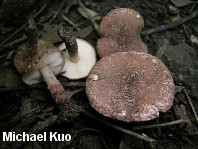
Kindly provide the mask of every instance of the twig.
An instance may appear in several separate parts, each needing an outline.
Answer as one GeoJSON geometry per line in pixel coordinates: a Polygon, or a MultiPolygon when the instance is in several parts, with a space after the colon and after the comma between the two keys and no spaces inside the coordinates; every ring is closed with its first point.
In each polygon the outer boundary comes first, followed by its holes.
{"type": "Polygon", "coordinates": [[[198,147],[189,140],[188,137],[184,136],[183,135],[183,140],[184,140],[190,145],[188,148],[192,148],[190,146],[192,146],[193,148],[191,149],[198,149],[198,147]]]}
{"type": "MultiPolygon", "coordinates": [[[[33,86],[21,87],[23,86],[18,86],[6,88],[0,88],[0,93],[3,92],[12,92],[21,91],[35,89],[45,89],[45,86],[40,84],[40,85],[33,86]]],[[[66,82],[62,82],[60,83],[64,86],[62,87],[85,87],[85,82],[73,82],[67,83],[69,82],[64,83],[66,82]]]]}
{"type": "Polygon", "coordinates": [[[198,132],[190,132],[186,133],[186,135],[191,136],[198,135],[198,132]]]}
{"type": "Polygon", "coordinates": [[[59,6],[57,10],[54,14],[52,18],[49,22],[50,25],[57,16],[59,12],[63,6],[66,1],[67,0],[63,0],[59,6]]]}
{"type": "Polygon", "coordinates": [[[156,0],[156,2],[166,6],[170,5],[166,3],[159,0],[156,0]]]}
{"type": "Polygon", "coordinates": [[[66,17],[63,15],[62,14],[62,18],[70,24],[75,28],[77,28],[79,30],[81,29],[70,20],[66,17]]]}
{"type": "Polygon", "coordinates": [[[4,88],[0,88],[0,93],[3,92],[12,92],[21,91],[35,89],[42,89],[42,87],[40,86],[30,86],[26,87],[16,86],[14,87],[4,88]]]}
{"type": "MultiPolygon", "coordinates": [[[[5,40],[1,43],[0,42],[0,47],[1,47],[15,35],[20,31],[27,25],[29,20],[27,22],[18,29],[5,40]]],[[[36,17],[47,7],[48,3],[44,5],[32,18],[33,19],[36,17]]]]}
{"type": "Polygon", "coordinates": [[[86,83],[81,81],[77,82],[79,81],[75,81],[71,82],[67,83],[69,82],[62,82],[60,83],[64,86],[62,87],[85,87],[86,83]]]}
{"type": "Polygon", "coordinates": [[[198,16],[198,11],[196,11],[194,12],[190,15],[182,18],[182,19],[175,22],[172,22],[168,24],[164,25],[158,27],[143,31],[141,34],[144,35],[149,35],[151,34],[160,32],[165,31],[165,30],[174,28],[188,21],[193,19],[194,18],[198,16]]]}
{"type": "MultiPolygon", "coordinates": [[[[75,25],[78,27],[88,22],[90,20],[85,20],[81,22],[75,25]]],[[[95,18],[99,16],[100,15],[97,15],[92,18],[95,20],[95,18]]]]}
{"type": "Polygon", "coordinates": [[[185,33],[187,38],[188,38],[189,42],[190,40],[191,42],[190,37],[189,35],[186,27],[184,23],[182,26],[183,26],[183,29],[185,33]]]}
{"type": "Polygon", "coordinates": [[[162,127],[166,126],[175,125],[183,123],[190,123],[190,121],[186,119],[182,119],[178,120],[170,122],[160,124],[156,124],[144,126],[137,126],[131,128],[134,130],[145,129],[149,128],[162,127]]]}
{"type": "Polygon", "coordinates": [[[183,90],[185,94],[190,105],[196,119],[196,120],[198,124],[198,116],[196,112],[192,102],[185,88],[183,88],[183,90]]]}
{"type": "MultiPolygon", "coordinates": [[[[2,46],[1,48],[0,46],[0,52],[7,48],[11,47],[22,42],[26,40],[26,36],[22,36],[24,37],[17,39],[12,42],[2,46]]],[[[0,58],[1,59],[5,57],[10,54],[10,53],[15,51],[17,49],[13,49],[13,50],[6,53],[6,50],[4,53],[6,54],[1,55],[0,58]]]]}
{"type": "Polygon", "coordinates": [[[84,5],[81,1],[82,0],[78,0],[80,7],[82,7],[83,10],[89,19],[91,21],[94,28],[97,33],[99,34],[99,27],[97,23],[96,22],[89,13],[86,9],[84,5]]]}
{"type": "MultiPolygon", "coordinates": [[[[2,48],[6,48],[11,47],[24,41],[27,39],[26,36],[24,36],[11,42],[7,44],[2,46],[2,48]]],[[[1,52],[1,48],[0,50],[1,52]]]]}
{"type": "Polygon", "coordinates": [[[193,10],[197,3],[194,3],[189,12],[191,14],[193,10]]]}
{"type": "MultiPolygon", "coordinates": [[[[162,132],[161,127],[157,127],[159,137],[160,135],[161,137],[162,132]]],[[[155,119],[155,123],[158,124],[159,124],[159,119],[155,119]]]]}
{"type": "Polygon", "coordinates": [[[0,59],[5,58],[3,57],[7,57],[7,55],[11,52],[7,52],[9,53],[6,53],[2,55],[0,55],[0,59]]]}
{"type": "Polygon", "coordinates": [[[95,120],[99,121],[99,122],[104,124],[117,130],[130,135],[140,139],[144,139],[143,140],[151,142],[156,141],[155,139],[145,136],[139,134],[130,130],[124,128],[114,124],[106,121],[89,113],[86,111],[82,111],[83,114],[95,120]]]}

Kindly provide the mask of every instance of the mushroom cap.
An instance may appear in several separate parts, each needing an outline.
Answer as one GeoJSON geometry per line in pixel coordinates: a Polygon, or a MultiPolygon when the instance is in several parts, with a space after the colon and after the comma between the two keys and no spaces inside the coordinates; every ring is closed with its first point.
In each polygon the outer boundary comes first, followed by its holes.
{"type": "Polygon", "coordinates": [[[140,32],[144,26],[144,22],[142,16],[137,12],[131,9],[127,8],[120,8],[111,11],[104,17],[103,18],[100,25],[100,33],[102,38],[98,40],[96,48],[98,54],[101,58],[107,55],[118,52],[125,52],[130,51],[143,52],[148,53],[147,46],[141,41],[140,36],[140,32]]]}
{"type": "Polygon", "coordinates": [[[32,85],[30,84],[35,84],[40,82],[44,80],[43,79],[42,75],[39,70],[39,68],[43,67],[44,65],[48,65],[50,69],[55,75],[60,73],[65,63],[64,57],[62,53],[59,49],[54,47],[50,42],[42,40],[39,40],[38,42],[37,49],[34,55],[32,54],[30,54],[30,52],[26,44],[24,44],[21,46],[20,46],[18,51],[14,59],[14,64],[18,71],[22,74],[23,74],[23,81],[27,84],[32,85]]]}
{"type": "MultiPolygon", "coordinates": [[[[96,53],[94,48],[91,44],[84,40],[77,38],[78,51],[78,55],[80,59],[76,63],[71,61],[70,58],[70,57],[67,51],[65,53],[64,51],[65,59],[65,65],[62,71],[61,75],[68,78],[68,79],[73,80],[84,78],[88,76],[88,74],[93,66],[95,65],[97,59],[96,58],[96,53]]],[[[62,43],[59,47],[60,50],[62,50],[66,48],[64,43],[62,43]]]]}
{"type": "Polygon", "coordinates": [[[165,112],[171,108],[173,102],[175,86],[171,75],[169,71],[165,65],[159,60],[155,57],[149,54],[131,51],[129,52],[120,52],[113,54],[107,56],[98,61],[92,69],[89,74],[86,83],[86,92],[91,105],[97,111],[102,114],[108,117],[128,122],[135,121],[145,121],[153,119],[159,116],[159,111],[165,112]]]}

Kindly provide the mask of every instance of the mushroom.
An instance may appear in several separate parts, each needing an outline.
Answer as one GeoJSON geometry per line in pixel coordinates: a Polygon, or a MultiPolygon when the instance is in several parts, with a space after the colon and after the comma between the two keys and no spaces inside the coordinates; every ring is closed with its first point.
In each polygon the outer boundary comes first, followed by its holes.
{"type": "Polygon", "coordinates": [[[91,105],[95,110],[104,115],[108,117],[128,122],[135,121],[145,121],[153,119],[159,116],[159,112],[165,112],[170,109],[173,103],[175,86],[171,75],[169,71],[165,65],[159,60],[155,57],[147,53],[130,51],[131,52],[120,52],[109,55],[99,60],[89,73],[86,83],[86,92],[91,105]]]}
{"type": "Polygon", "coordinates": [[[66,47],[67,51],[65,53],[64,51],[65,59],[65,65],[63,69],[62,70],[63,73],[60,74],[65,77],[66,77],[71,80],[80,79],[86,77],[87,77],[88,74],[93,66],[95,65],[96,61],[96,55],[95,50],[91,44],[84,40],[78,38],[76,39],[73,33],[73,32],[72,28],[63,26],[62,25],[58,31],[58,33],[60,37],[63,41],[65,43],[62,43],[59,47],[60,50],[64,50],[66,47]]]}
{"type": "Polygon", "coordinates": [[[181,18],[180,14],[180,10],[176,7],[172,5],[169,5],[168,8],[168,14],[167,15],[171,22],[174,22],[180,20],[181,18]]]}
{"type": "Polygon", "coordinates": [[[14,59],[14,64],[16,68],[23,76],[23,80],[26,84],[30,85],[38,83],[44,80],[47,84],[50,91],[53,97],[57,100],[62,100],[66,97],[64,88],[63,87],[60,83],[55,76],[55,75],[60,73],[65,64],[65,60],[63,55],[59,49],[54,47],[50,42],[42,40],[38,40],[37,33],[36,25],[35,25],[33,20],[29,20],[29,26],[26,30],[26,33],[28,42],[19,47],[19,49],[14,59]]]}
{"type": "Polygon", "coordinates": [[[103,57],[110,54],[118,52],[125,52],[130,51],[143,52],[147,53],[147,46],[141,41],[140,36],[140,32],[144,26],[144,22],[142,16],[137,12],[131,9],[127,8],[121,8],[110,11],[102,20],[100,26],[100,34],[102,38],[101,38],[97,41],[97,45],[96,47],[98,55],[102,58],[103,57]]]}
{"type": "Polygon", "coordinates": [[[47,84],[48,88],[50,91],[59,109],[59,116],[60,120],[68,122],[79,115],[80,111],[79,107],[76,105],[74,101],[71,101],[67,95],[65,90],[61,84],[57,79],[55,75],[60,73],[63,67],[64,67],[65,61],[64,57],[61,51],[52,44],[50,42],[42,40],[38,40],[37,33],[36,25],[35,25],[33,20],[29,20],[29,26],[26,30],[26,33],[28,42],[20,47],[14,59],[14,64],[16,68],[23,76],[23,80],[26,84],[30,85],[38,83],[44,80],[47,84]]]}

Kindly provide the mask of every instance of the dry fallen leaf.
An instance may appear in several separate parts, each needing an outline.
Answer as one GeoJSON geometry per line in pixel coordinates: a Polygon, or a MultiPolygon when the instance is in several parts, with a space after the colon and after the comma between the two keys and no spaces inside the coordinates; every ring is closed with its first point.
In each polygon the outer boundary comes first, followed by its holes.
{"type": "Polygon", "coordinates": [[[67,7],[65,9],[65,13],[68,13],[69,11],[72,6],[80,4],[78,2],[78,0],[68,0],[67,3],[67,7]]]}
{"type": "Polygon", "coordinates": [[[171,0],[172,3],[177,7],[182,7],[195,2],[192,1],[190,0],[171,0]]]}
{"type": "Polygon", "coordinates": [[[79,30],[78,31],[74,33],[75,37],[81,38],[85,38],[86,37],[93,31],[93,27],[91,25],[89,26],[79,30]]]}
{"type": "Polygon", "coordinates": [[[0,67],[0,86],[12,87],[17,86],[21,84],[20,80],[16,74],[15,74],[10,70],[6,68],[2,67],[0,67]]]}
{"type": "Polygon", "coordinates": [[[198,91],[197,93],[198,87],[198,57],[196,53],[194,48],[190,46],[186,43],[184,42],[180,44],[176,45],[171,45],[169,41],[167,40],[165,40],[165,41],[156,54],[156,57],[160,59],[166,64],[170,67],[169,68],[173,74],[174,79],[177,85],[178,84],[182,84],[185,88],[187,85],[188,89],[190,86],[191,91],[191,95],[195,97],[198,97],[198,91]]]}
{"type": "Polygon", "coordinates": [[[62,41],[58,35],[57,32],[57,28],[56,30],[57,26],[57,25],[44,24],[43,31],[44,29],[45,33],[44,32],[41,38],[42,40],[51,41],[49,42],[54,43],[62,41]]]}
{"type": "MultiPolygon", "coordinates": [[[[96,12],[90,9],[86,8],[87,12],[91,15],[90,16],[96,20],[101,20],[102,18],[103,17],[99,16],[100,15],[96,12]]],[[[83,17],[88,19],[88,17],[84,11],[80,6],[77,10],[83,17]]]]}

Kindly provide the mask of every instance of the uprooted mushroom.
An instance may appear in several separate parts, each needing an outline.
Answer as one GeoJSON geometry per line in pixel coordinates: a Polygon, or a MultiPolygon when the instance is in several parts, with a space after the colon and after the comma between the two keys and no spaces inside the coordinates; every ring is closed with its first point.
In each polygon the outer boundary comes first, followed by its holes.
{"type": "Polygon", "coordinates": [[[44,80],[46,83],[48,87],[60,110],[60,118],[63,120],[68,120],[74,115],[78,116],[78,109],[77,105],[73,102],[69,100],[65,90],[61,84],[57,79],[55,75],[59,74],[62,70],[65,64],[65,59],[61,51],[52,44],[50,42],[42,40],[38,40],[36,26],[33,20],[29,20],[29,26],[26,30],[26,33],[28,42],[19,47],[18,51],[14,59],[14,64],[17,69],[23,76],[23,80],[26,84],[30,85],[38,83],[44,80]]]}
{"type": "Polygon", "coordinates": [[[131,9],[127,8],[121,8],[110,11],[102,20],[100,26],[100,32],[101,38],[97,41],[97,45],[96,49],[98,54],[101,58],[107,55],[118,52],[125,52],[130,51],[143,52],[147,53],[147,47],[142,41],[140,37],[140,32],[144,26],[144,22],[142,16],[137,12],[131,9]]]}
{"type": "Polygon", "coordinates": [[[108,117],[109,117],[128,122],[135,121],[145,121],[153,119],[159,116],[159,112],[165,112],[171,108],[173,102],[175,86],[171,75],[168,69],[162,62],[152,55],[140,52],[129,51],[131,52],[120,52],[108,55],[97,62],[90,72],[86,82],[86,92],[91,105],[100,113],[108,117]]]}

